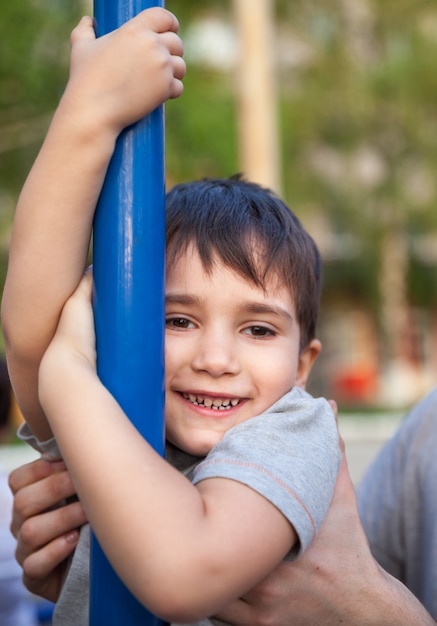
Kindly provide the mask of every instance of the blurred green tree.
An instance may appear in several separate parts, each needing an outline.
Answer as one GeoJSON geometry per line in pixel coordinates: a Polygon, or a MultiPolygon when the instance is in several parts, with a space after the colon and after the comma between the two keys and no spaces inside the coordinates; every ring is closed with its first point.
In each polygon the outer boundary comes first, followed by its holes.
{"type": "MultiPolygon", "coordinates": [[[[393,321],[402,307],[418,305],[429,308],[437,306],[437,281],[430,279],[437,263],[436,245],[437,229],[437,185],[434,174],[437,158],[437,8],[427,0],[281,0],[276,0],[277,89],[282,170],[282,194],[318,239],[325,257],[325,297],[327,305],[341,294],[382,313],[383,328],[394,337],[400,330],[393,321]]],[[[11,216],[18,192],[44,134],[49,119],[65,84],[68,68],[69,34],[84,9],[81,2],[25,0],[0,4],[0,261],[4,267],[11,216]]],[[[178,15],[187,49],[188,68],[184,97],[167,105],[167,164],[169,183],[208,175],[225,176],[238,171],[235,78],[231,65],[201,61],[191,46],[194,26],[212,18],[227,27],[231,37],[236,37],[231,0],[167,0],[166,6],[178,15]]],[[[210,41],[210,54],[215,55],[217,40],[210,41]]],[[[399,324],[406,323],[401,314],[399,324]]]]}
{"type": "Polygon", "coordinates": [[[45,2],[25,0],[20,2],[2,3],[0,11],[0,119],[1,136],[0,153],[2,157],[2,166],[0,172],[0,182],[2,189],[6,189],[15,194],[17,187],[23,181],[23,175],[30,163],[47,127],[48,117],[59,97],[65,83],[68,65],[69,41],[69,33],[81,14],[79,3],[56,0],[45,2]]]}
{"type": "Polygon", "coordinates": [[[292,3],[280,3],[281,18],[278,26],[296,61],[280,65],[280,91],[285,195],[312,224],[319,222],[321,231],[330,233],[325,247],[327,284],[335,298],[335,286],[349,289],[352,298],[379,308],[381,324],[389,356],[396,357],[400,348],[398,341],[409,325],[407,307],[419,304],[431,307],[437,305],[437,280],[429,281],[426,289],[419,289],[420,277],[436,266],[437,215],[434,209],[437,198],[437,188],[433,174],[437,161],[436,129],[437,125],[437,9],[425,0],[367,0],[314,2],[309,0],[297,0],[292,3]]]}

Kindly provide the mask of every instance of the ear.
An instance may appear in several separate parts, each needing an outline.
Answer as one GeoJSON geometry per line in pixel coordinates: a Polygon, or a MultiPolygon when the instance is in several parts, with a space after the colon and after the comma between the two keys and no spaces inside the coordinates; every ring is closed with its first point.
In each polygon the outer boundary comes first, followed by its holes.
{"type": "Polygon", "coordinates": [[[308,377],[311,371],[316,359],[320,353],[322,348],[321,342],[317,339],[313,339],[300,353],[299,358],[296,376],[296,381],[295,385],[303,389],[305,389],[308,377]]]}

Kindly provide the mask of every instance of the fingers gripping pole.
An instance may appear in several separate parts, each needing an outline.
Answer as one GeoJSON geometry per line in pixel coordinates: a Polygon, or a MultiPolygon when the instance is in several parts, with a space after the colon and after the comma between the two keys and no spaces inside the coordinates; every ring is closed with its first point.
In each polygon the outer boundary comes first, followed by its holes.
{"type": "MultiPolygon", "coordinates": [[[[120,404],[136,427],[158,452],[164,452],[163,406],[164,402],[164,270],[165,234],[164,111],[162,105],[145,119],[124,131],[117,143],[97,208],[94,226],[94,302],[99,376],[120,404]]],[[[157,626],[163,623],[150,614],[129,592],[111,568],[96,539],[92,535],[90,574],[90,626],[157,626]]],[[[164,2],[141,0],[95,0],[94,6],[97,36],[102,35],[116,28],[142,10],[154,6],[163,6],[164,2]]]]}

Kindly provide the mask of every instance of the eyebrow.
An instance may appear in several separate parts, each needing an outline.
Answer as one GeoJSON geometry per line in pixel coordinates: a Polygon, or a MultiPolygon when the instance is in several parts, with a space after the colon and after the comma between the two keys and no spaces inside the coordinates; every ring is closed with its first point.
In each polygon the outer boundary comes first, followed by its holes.
{"type": "MultiPolygon", "coordinates": [[[[243,312],[257,314],[272,314],[279,317],[286,318],[289,322],[294,322],[294,319],[290,312],[283,307],[277,305],[255,301],[248,301],[242,303],[239,309],[243,312]]],[[[194,306],[202,304],[200,300],[197,296],[186,294],[180,294],[176,293],[174,294],[166,294],[165,300],[167,304],[177,304],[189,306],[194,306]]]]}
{"type": "Polygon", "coordinates": [[[256,302],[257,301],[251,302],[250,301],[242,304],[240,308],[242,311],[255,314],[272,314],[276,316],[285,318],[292,322],[295,320],[288,310],[281,306],[266,303],[256,302]]]}
{"type": "Polygon", "coordinates": [[[165,303],[168,304],[194,305],[200,305],[200,298],[186,294],[182,294],[177,293],[173,294],[165,294],[165,303]]]}

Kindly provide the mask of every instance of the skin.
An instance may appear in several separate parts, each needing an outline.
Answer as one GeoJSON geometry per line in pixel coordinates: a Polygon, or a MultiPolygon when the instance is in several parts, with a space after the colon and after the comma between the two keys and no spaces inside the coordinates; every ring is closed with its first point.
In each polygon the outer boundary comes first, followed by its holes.
{"type": "MultiPolygon", "coordinates": [[[[205,480],[194,486],[151,449],[132,426],[118,405],[100,382],[95,371],[95,342],[91,303],[91,278],[88,274],[64,307],[58,330],[41,363],[39,381],[40,401],[49,419],[90,522],[116,570],[138,598],[156,614],[171,621],[191,621],[216,612],[218,608],[249,589],[276,566],[297,540],[293,529],[275,506],[245,485],[225,479],[205,480]],[[138,484],[130,478],[141,474],[143,498],[138,496],[138,484]],[[86,451],[98,437],[99,449],[86,451]],[[145,538],[139,545],[135,538],[140,534],[145,538]]],[[[195,454],[208,451],[232,425],[243,422],[267,408],[297,381],[304,385],[320,346],[316,340],[301,353],[299,327],[295,320],[295,305],[289,293],[273,279],[262,289],[252,285],[217,262],[210,274],[206,274],[197,254],[190,249],[167,275],[166,346],[166,419],[173,443],[195,454]],[[225,412],[190,403],[183,394],[222,399],[239,398],[243,400],[225,412]],[[275,357],[276,365],[262,366],[268,355],[275,357]]]]}
{"type": "MultiPolygon", "coordinates": [[[[182,81],[185,71],[176,18],[163,9],[151,9],[140,14],[121,28],[100,39],[95,39],[91,18],[84,18],[73,33],[70,78],[43,146],[20,196],[14,224],[8,273],[2,304],[2,321],[10,369],[18,402],[34,432],[42,441],[52,433],[38,398],[38,372],[41,360],[55,333],[64,304],[75,291],[85,267],[94,210],[116,139],[122,129],[151,111],[159,104],[182,93],[182,81]]],[[[104,521],[93,513],[93,499],[87,492],[85,475],[101,474],[95,471],[114,450],[113,440],[102,443],[101,460],[85,454],[77,460],[78,441],[72,438],[63,445],[73,468],[83,460],[83,472],[73,472],[73,484],[62,468],[40,461],[26,469],[27,479],[18,473],[11,476],[11,486],[17,497],[12,529],[19,538],[18,557],[25,566],[25,580],[35,588],[56,599],[64,574],[64,557],[74,547],[77,536],[73,529],[84,521],[85,513],[105,534],[104,521]],[[76,503],[46,513],[35,519],[34,515],[77,489],[83,498],[84,510],[76,503]],[[55,528],[66,531],[62,536],[52,534],[55,528]],[[32,499],[37,490],[40,494],[36,502],[32,499]]],[[[167,471],[151,452],[141,447],[117,407],[96,382],[90,323],[77,329],[70,316],[77,304],[81,316],[88,317],[85,298],[76,293],[63,314],[56,341],[44,364],[46,380],[56,372],[55,361],[59,366],[60,397],[67,378],[70,395],[64,405],[74,406],[78,388],[89,387],[93,400],[83,413],[96,415],[96,427],[101,434],[97,408],[102,407],[115,417],[116,434],[132,444],[131,450],[148,459],[147,466],[136,464],[130,456],[118,459],[132,476],[142,472],[167,471]]],[[[278,514],[253,497],[247,509],[251,521],[266,521],[277,541],[273,547],[273,562],[294,540],[290,528],[278,514]]],[[[234,534],[228,548],[241,560],[245,555],[238,551],[250,544],[245,532],[234,534]]],[[[58,408],[56,400],[44,393],[44,381],[39,390],[44,398],[44,406],[55,424],[58,408]]],[[[138,491],[126,481],[115,497],[135,501],[138,491]]],[[[187,485],[171,474],[175,503],[187,485]]],[[[182,527],[190,521],[179,514],[186,509],[175,507],[158,520],[182,517],[182,527]]],[[[191,490],[187,495],[201,519],[203,504],[191,490]]],[[[236,488],[230,495],[226,489],[231,506],[240,504],[243,494],[236,488]]],[[[248,620],[235,616],[235,623],[255,625],[264,621],[257,617],[248,620]]],[[[240,587],[251,588],[261,574],[259,569],[250,581],[246,578],[240,587]]],[[[113,556],[123,570],[125,545],[113,556]]],[[[176,603],[175,615],[191,619],[191,615],[176,603]]],[[[197,527],[191,527],[200,543],[208,543],[197,527]]],[[[223,605],[227,589],[220,589],[221,597],[212,601],[223,605]]],[[[113,493],[109,502],[98,500],[98,507],[113,506],[113,493]]],[[[131,533],[133,538],[143,535],[142,524],[131,533]]],[[[89,487],[105,498],[100,484],[89,487]]],[[[62,425],[58,424],[56,433],[62,441],[62,425]]],[[[241,603],[237,601],[232,610],[241,612],[241,603]]],[[[129,549],[135,555],[138,547],[135,542],[129,549]]],[[[59,412],[59,420],[72,417],[59,412]]],[[[119,517],[115,522],[121,526],[125,520],[119,517]]],[[[190,580],[190,588],[200,589],[190,580]]],[[[263,545],[263,537],[258,537],[258,544],[263,545]]],[[[132,511],[126,509],[127,519],[132,511]]]]}
{"type": "Polygon", "coordinates": [[[178,35],[178,20],[169,12],[159,7],[142,12],[112,33],[96,39],[91,17],[83,18],[73,32],[71,38],[70,76],[42,147],[21,192],[15,215],[9,257],[9,262],[2,302],[2,324],[9,370],[16,399],[34,433],[43,441],[52,435],[38,398],[38,370],[42,357],[54,334],[65,302],[78,286],[86,266],[94,212],[116,139],[123,128],[139,119],[170,98],[178,98],[183,90],[182,79],[185,73],[182,42],[178,35]]]}
{"type": "Polygon", "coordinates": [[[166,438],[177,447],[196,456],[206,455],[229,428],[263,412],[295,385],[304,388],[313,364],[320,350],[320,342],[314,339],[304,350],[300,351],[300,331],[291,294],[285,287],[273,287],[273,280],[265,291],[225,267],[217,259],[212,272],[206,274],[197,252],[191,247],[166,277],[166,438]],[[226,410],[216,410],[210,403],[226,405],[226,410]],[[201,403],[192,404],[195,399],[201,403]]]}
{"type": "Polygon", "coordinates": [[[80,502],[76,500],[68,505],[65,501],[75,495],[75,488],[64,462],[51,462],[44,459],[38,459],[15,470],[10,474],[9,483],[14,499],[11,526],[11,532],[17,540],[16,559],[23,569],[23,582],[30,592],[54,602],[58,599],[68,567],[68,558],[76,547],[79,537],[79,528],[87,522],[86,514],[80,502]]]}
{"type": "MultiPolygon", "coordinates": [[[[283,562],[262,582],[241,598],[232,602],[218,613],[218,617],[237,626],[288,626],[292,623],[301,626],[310,626],[321,623],[329,625],[362,626],[371,624],[409,626],[428,626],[436,623],[414,596],[400,583],[381,569],[372,558],[359,518],[352,484],[345,459],[341,467],[330,509],[319,535],[302,557],[294,562],[283,562]]],[[[41,459],[17,469],[10,475],[10,485],[15,495],[12,530],[18,541],[17,557],[23,568],[25,585],[32,591],[55,601],[63,582],[64,560],[74,550],[78,536],[76,527],[85,522],[85,514],[79,502],[46,512],[42,512],[57,505],[60,499],[71,495],[75,489],[63,463],[50,463],[41,459]]]]}
{"type": "MultiPolygon", "coordinates": [[[[122,129],[141,118],[169,98],[179,97],[185,72],[177,19],[167,11],[157,8],[144,11],[115,31],[96,40],[91,18],[84,18],[73,32],[69,80],[41,149],[22,190],[15,215],[6,283],[2,303],[2,321],[9,367],[16,398],[30,428],[41,441],[55,434],[88,518],[116,570],[138,598],[156,614],[170,621],[191,621],[213,612],[260,581],[283,557],[296,542],[295,531],[275,506],[241,483],[222,479],[206,480],[195,487],[144,442],[96,375],[93,320],[90,302],[90,276],[81,281],[86,262],[95,207],[116,140],[122,129]],[[141,476],[143,490],[140,498],[134,476],[141,476]],[[139,549],[135,538],[142,535],[147,538],[139,549]],[[99,439],[99,446],[91,451],[90,443],[99,439]]],[[[178,424],[183,414],[194,434],[194,450],[205,452],[232,422],[242,422],[268,406],[295,383],[297,375],[304,381],[320,346],[316,343],[303,352],[302,366],[298,347],[299,330],[294,322],[261,340],[249,329],[264,322],[258,315],[241,316],[226,324],[204,304],[187,333],[179,328],[171,341],[190,344],[199,333],[206,333],[218,355],[217,327],[221,326],[226,349],[234,351],[240,370],[227,365],[219,376],[211,358],[199,365],[200,342],[184,364],[184,378],[181,382],[169,358],[169,373],[173,372],[172,384],[166,387],[175,408],[167,411],[172,440],[184,446],[182,430],[178,424]],[[272,393],[264,393],[254,362],[252,369],[246,356],[251,344],[264,353],[277,345],[288,352],[289,366],[272,393]],[[192,392],[203,399],[242,400],[223,417],[188,401],[192,392]]],[[[295,319],[294,305],[272,282],[265,292],[288,313],[284,318],[295,319]]],[[[171,273],[168,278],[180,296],[184,289],[171,273]]],[[[250,293],[245,296],[259,301],[266,293],[250,293]]],[[[273,324],[271,309],[266,324],[273,324]]],[[[55,595],[60,586],[46,591],[55,595]]]]}
{"type": "Polygon", "coordinates": [[[329,626],[366,626],[370,625],[387,626],[429,626],[436,623],[416,598],[408,589],[382,569],[372,557],[359,517],[354,490],[347,465],[343,442],[341,442],[343,458],[330,509],[319,534],[300,559],[292,563],[284,561],[260,584],[218,614],[220,618],[237,626],[287,626],[291,624],[299,626],[313,626],[320,623],[329,626]]]}

